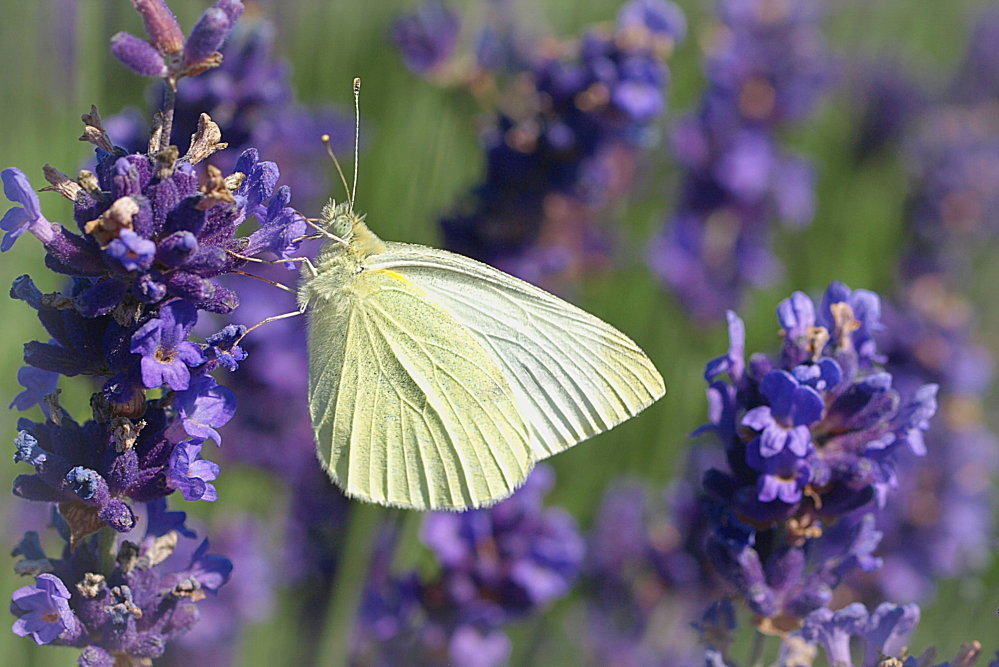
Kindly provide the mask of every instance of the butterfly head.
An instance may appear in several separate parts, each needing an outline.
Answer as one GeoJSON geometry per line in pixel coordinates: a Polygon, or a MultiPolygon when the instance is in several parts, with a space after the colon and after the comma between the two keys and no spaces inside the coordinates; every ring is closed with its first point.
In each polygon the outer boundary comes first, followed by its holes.
{"type": "Polygon", "coordinates": [[[354,212],[349,202],[343,202],[337,203],[331,199],[323,207],[321,213],[322,225],[327,231],[344,241],[349,242],[354,234],[354,226],[363,218],[354,212]]]}

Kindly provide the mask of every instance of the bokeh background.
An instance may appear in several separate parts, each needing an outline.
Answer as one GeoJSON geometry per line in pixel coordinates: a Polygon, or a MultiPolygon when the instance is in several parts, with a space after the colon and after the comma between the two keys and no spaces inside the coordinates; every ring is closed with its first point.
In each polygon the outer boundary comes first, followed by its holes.
{"type": "MultiPolygon", "coordinates": [[[[833,279],[888,295],[900,293],[900,257],[913,182],[909,153],[901,140],[861,160],[854,149],[870,99],[864,94],[874,74],[893,80],[911,79],[937,100],[943,99],[965,53],[970,27],[989,3],[981,0],[836,1],[826,3],[820,30],[827,40],[832,75],[812,113],[779,129],[779,142],[811,160],[817,176],[815,217],[810,226],[795,230],[776,227],[775,252],[786,268],[783,277],[768,287],[749,290],[738,311],[747,324],[747,350],[774,350],[778,345],[774,307],[794,289],[817,295],[833,279]]],[[[441,245],[440,221],[482,178],[483,153],[477,137],[489,111],[457,90],[412,74],[388,37],[393,19],[416,4],[400,0],[365,2],[256,2],[253,10],[274,23],[274,56],[287,63],[296,101],[325,117],[348,164],[352,110],[350,81],[362,77],[360,176],[356,203],[382,238],[441,245]]],[[[607,265],[574,281],[565,293],[575,302],[625,331],[647,351],[666,379],[670,394],[641,416],[550,461],[557,481],[545,502],[565,508],[587,530],[606,490],[621,476],[637,477],[657,489],[681,473],[691,431],[706,420],[703,365],[728,347],[723,323],[694,321],[647,268],[647,245],[676,206],[680,171],[666,143],[667,132],[682,115],[696,108],[704,87],[703,57],[714,23],[712,2],[678,1],[688,20],[688,35],[669,60],[668,108],[637,157],[637,176],[601,212],[616,242],[607,265]]],[[[92,157],[90,145],[79,142],[79,115],[96,103],[105,117],[132,106],[148,114],[147,82],[118,65],[107,48],[109,37],[120,29],[142,34],[141,23],[129,3],[100,0],[39,0],[35,2],[5,2],[0,78],[0,164],[19,167],[39,182],[45,162],[72,174],[92,157]]],[[[964,641],[999,637],[999,566],[994,558],[965,578],[942,580],[925,603],[914,647],[935,643],[946,656],[964,641]]],[[[225,468],[218,484],[221,501],[182,507],[204,524],[221,530],[226,516],[251,516],[262,544],[287,539],[268,520],[281,515],[293,494],[262,467],[236,464],[225,468]]],[[[294,593],[277,588],[271,601],[239,631],[236,665],[292,664],[301,640],[294,593]]],[[[572,610],[578,591],[545,612],[543,637],[529,622],[510,626],[514,659],[573,665],[579,657],[572,610]]],[[[568,38],[597,23],[613,21],[619,2],[547,0],[517,7],[534,34],[568,38]]],[[[979,342],[999,354],[999,313],[994,296],[996,228],[977,242],[964,288],[977,317],[979,342]]],[[[45,337],[33,313],[21,303],[3,298],[0,308],[4,345],[0,354],[0,401],[8,402],[20,389],[14,376],[21,365],[21,343],[45,337]]],[[[303,171],[333,194],[341,190],[317,142],[285,145],[284,155],[262,155],[278,161],[284,174],[303,171]]],[[[41,270],[42,248],[28,237],[0,259],[0,285],[29,272],[46,292],[60,288],[58,277],[41,270]]],[[[76,654],[68,649],[36,648],[27,640],[0,632],[0,662],[12,665],[68,665],[76,654]]],[[[0,500],[6,543],[12,547],[21,531],[43,523],[44,515],[9,495],[0,500]]],[[[419,516],[404,516],[402,544],[395,564],[432,568],[432,559],[417,538],[419,516]]],[[[81,415],[91,388],[82,379],[62,383],[64,404],[81,415]]],[[[248,440],[253,432],[222,430],[227,446],[262,450],[281,443],[248,440]]],[[[171,1],[183,27],[191,26],[206,4],[197,0],[171,1]]],[[[49,220],[69,220],[70,206],[52,194],[41,199],[49,220]]],[[[307,214],[316,215],[322,194],[305,189],[294,201],[307,214]]],[[[464,17],[481,16],[485,2],[470,0],[451,4],[464,17]]],[[[13,440],[17,413],[0,410],[0,435],[13,440]]],[[[246,320],[273,304],[254,286],[246,320]]],[[[273,409],[301,414],[301,387],[273,409]]],[[[3,596],[24,583],[0,567],[3,596]]],[[[986,420],[996,424],[994,395],[984,401],[986,420]]],[[[8,464],[0,472],[7,489],[16,470],[8,464]]],[[[385,518],[379,510],[364,509],[372,523],[385,518]]],[[[282,578],[264,571],[261,581],[282,578]]],[[[328,537],[342,546],[343,534],[328,537]]]]}

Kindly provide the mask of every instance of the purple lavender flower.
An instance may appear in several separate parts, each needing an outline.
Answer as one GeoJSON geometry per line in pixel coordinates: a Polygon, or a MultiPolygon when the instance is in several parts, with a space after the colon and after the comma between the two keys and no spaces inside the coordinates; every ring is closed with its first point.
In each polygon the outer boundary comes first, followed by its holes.
{"type": "Polygon", "coordinates": [[[820,419],[824,406],[822,398],[815,389],[799,382],[795,376],[786,371],[776,370],[769,372],[760,383],[760,390],[769,404],[748,410],[740,424],[761,432],[756,449],[763,458],[776,456],[786,449],[800,459],[809,453],[811,441],[808,426],[820,419]]]}
{"type": "Polygon", "coordinates": [[[228,325],[220,331],[206,338],[206,345],[205,356],[208,364],[216,364],[230,371],[237,371],[239,363],[247,358],[247,352],[236,343],[245,335],[247,327],[242,325],[228,325]]]}
{"type": "MultiPolygon", "coordinates": [[[[75,548],[106,527],[124,533],[136,525],[133,503],[157,501],[179,489],[187,498],[214,499],[218,465],[198,459],[198,447],[190,438],[221,440],[217,430],[233,416],[235,397],[207,374],[221,366],[233,368],[245,352],[233,347],[236,337],[225,331],[206,345],[189,340],[199,309],[228,314],[239,303],[234,292],[216,281],[247,261],[245,253],[290,253],[305,224],[290,206],[290,191],[277,187],[278,170],[275,164],[260,160],[255,150],[244,151],[237,164],[241,171],[228,177],[210,165],[199,175],[197,164],[223,147],[215,124],[204,114],[185,155],[171,147],[152,154],[128,154],[111,144],[96,108],[84,116],[85,138],[97,147],[97,166],[73,179],[49,167],[44,171],[52,189],[73,201],[78,234],[45,219],[28,181],[17,169],[4,172],[5,193],[23,206],[6,214],[8,245],[25,230],[43,242],[48,269],[73,278],[65,293],[42,294],[26,275],[16,280],[10,294],[34,308],[52,339],[46,343],[35,341],[25,345],[25,361],[37,374],[92,375],[100,384],[91,401],[93,419],[78,423],[51,398],[45,405],[46,422],[19,421],[15,460],[34,469],[15,478],[14,495],[38,502],[57,503],[66,538],[75,548]],[[237,235],[237,227],[254,216],[270,241],[248,248],[251,237],[237,235]],[[148,389],[164,390],[154,398],[147,396],[148,389]]],[[[174,54],[175,23],[163,2],[137,2],[157,50],[174,54]]],[[[241,9],[239,2],[220,1],[197,32],[208,43],[221,10],[233,22],[241,9]]],[[[129,584],[114,592],[121,622],[143,601],[130,598],[137,585],[129,584]]],[[[27,408],[41,397],[24,393],[14,402],[27,408]]]]}
{"type": "MultiPolygon", "coordinates": [[[[46,220],[24,174],[9,168],[3,174],[6,195],[21,205],[4,215],[5,250],[26,230],[43,242],[47,268],[72,279],[62,293],[43,294],[26,275],[15,281],[10,294],[33,308],[52,339],[25,345],[24,392],[14,402],[23,409],[42,401],[46,421],[19,420],[14,459],[34,469],[14,479],[15,496],[53,504],[53,524],[67,545],[61,558],[46,558],[36,538],[21,540],[19,572],[40,574],[36,587],[16,592],[12,609],[19,618],[14,630],[41,642],[81,647],[81,664],[144,663],[161,656],[167,643],[191,628],[198,618],[197,601],[216,594],[228,579],[233,565],[225,557],[209,553],[206,539],[182,562],[170,558],[179,536],[194,537],[183,525],[183,513],[165,512],[165,497],[177,491],[188,500],[215,500],[219,465],[200,458],[204,438],[222,439],[217,430],[235,413],[235,397],[208,374],[221,367],[234,370],[247,354],[235,344],[245,329],[230,325],[203,344],[190,339],[200,310],[226,315],[239,304],[235,292],[218,281],[257,255],[284,257],[296,250],[305,222],[291,206],[290,188],[278,186],[279,170],[252,149],[242,151],[232,174],[198,164],[224,147],[217,124],[202,113],[186,154],[169,145],[172,97],[167,96],[152,139],[131,155],[112,143],[96,108],[84,116],[84,140],[96,145],[97,166],[73,179],[48,166],[44,172],[50,188],[73,202],[77,232],[46,220]],[[94,417],[80,424],[58,402],[52,379],[56,374],[93,376],[99,383],[90,403],[94,417]],[[147,533],[140,543],[116,540],[115,533],[130,532],[141,518],[140,503],[149,503],[147,533]],[[257,231],[240,235],[236,229],[250,217],[258,221],[257,231]]],[[[237,0],[221,0],[208,10],[185,43],[171,12],[162,0],[135,0],[154,49],[166,65],[169,84],[219,63],[217,50],[243,8],[237,0]]],[[[133,38],[121,37],[111,47],[124,60],[143,55],[133,38]]]]}
{"type": "Polygon", "coordinates": [[[180,77],[196,75],[221,63],[221,55],[218,51],[243,11],[243,4],[238,0],[219,0],[213,7],[206,10],[185,40],[175,16],[163,0],[134,0],[133,4],[142,16],[149,41],[143,40],[128,33],[120,32],[112,37],[111,50],[114,56],[128,68],[140,75],[170,79],[172,86],[180,77]]]}
{"type": "Polygon", "coordinates": [[[737,303],[746,287],[771,285],[783,272],[769,248],[769,226],[775,218],[794,228],[809,224],[814,210],[814,174],[806,159],[783,153],[775,141],[775,129],[806,117],[830,78],[829,60],[818,28],[821,12],[813,0],[797,0],[777,6],[765,0],[724,0],[718,4],[719,36],[705,60],[708,86],[697,113],[680,121],[672,132],[672,151],[684,170],[677,209],[650,249],[650,266],[697,321],[716,320],[737,303]]]}
{"type": "Polygon", "coordinates": [[[887,602],[882,604],[870,615],[863,604],[854,603],[834,612],[825,608],[817,609],[806,617],[801,633],[804,638],[821,646],[831,664],[855,665],[851,655],[851,639],[862,639],[864,647],[863,665],[876,665],[882,657],[898,657],[905,647],[905,640],[919,622],[920,612],[917,605],[902,606],[887,602]]]}
{"type": "Polygon", "coordinates": [[[99,665],[113,664],[117,655],[119,660],[140,661],[160,657],[168,641],[186,632],[198,619],[197,603],[226,583],[232,564],[225,558],[207,552],[208,544],[204,540],[185,564],[179,566],[173,554],[179,536],[194,537],[181,521],[165,520],[179,513],[166,513],[164,503],[146,513],[150,518],[142,544],[126,541],[117,544],[115,560],[107,567],[102,566],[105,547],[96,537],[80,541],[70,548],[71,530],[58,513],[54,514],[54,524],[67,542],[61,558],[45,558],[36,536],[23,540],[16,553],[40,563],[43,558],[50,571],[37,576],[35,586],[27,586],[14,593],[12,609],[19,618],[13,628],[21,636],[30,634],[39,642],[82,648],[81,664],[99,665]]]}
{"type": "Polygon", "coordinates": [[[545,466],[539,466],[515,495],[489,509],[454,514],[434,513],[427,516],[423,528],[423,540],[436,554],[441,570],[435,579],[423,580],[416,574],[400,577],[375,576],[365,593],[356,657],[375,664],[399,662],[454,660],[463,665],[496,664],[506,656],[508,644],[500,629],[508,620],[524,617],[566,595],[580,568],[585,547],[572,519],[560,510],[543,508],[542,500],[554,480],[551,470],[545,466]]]}
{"type": "Polygon", "coordinates": [[[192,501],[202,500],[211,502],[218,499],[217,489],[210,482],[217,479],[220,468],[218,464],[200,458],[200,453],[204,442],[194,440],[180,443],[175,447],[171,456],[169,465],[170,469],[167,482],[170,487],[180,491],[185,500],[192,501]]]}
{"type": "Polygon", "coordinates": [[[4,193],[8,200],[21,204],[22,206],[9,209],[0,221],[0,226],[6,233],[0,246],[0,250],[5,252],[11,248],[18,237],[28,230],[44,242],[52,240],[53,234],[52,224],[41,213],[39,200],[24,173],[15,168],[8,168],[0,172],[4,187],[4,193]]]}
{"type": "Polygon", "coordinates": [[[50,416],[50,409],[47,404],[45,398],[56,391],[59,374],[25,365],[17,373],[18,381],[25,389],[16,396],[10,404],[8,408],[15,408],[21,411],[27,410],[38,404],[47,418],[50,416]]]}
{"type": "Polygon", "coordinates": [[[441,67],[454,53],[461,25],[458,15],[439,0],[425,0],[414,12],[401,16],[394,21],[392,27],[392,38],[400,52],[407,67],[417,74],[426,75],[441,67]]]}
{"type": "Polygon", "coordinates": [[[176,393],[174,406],[184,433],[188,436],[204,439],[212,439],[221,446],[222,438],[216,429],[227,424],[235,412],[236,398],[232,391],[225,387],[217,384],[211,376],[200,376],[192,381],[190,389],[176,393]]]}
{"type": "Polygon", "coordinates": [[[881,536],[874,528],[874,512],[885,506],[888,494],[898,488],[897,462],[904,452],[923,454],[921,438],[936,407],[936,385],[924,385],[905,399],[893,388],[892,375],[880,370],[873,334],[880,329],[880,299],[873,293],[834,283],[826,291],[820,309],[801,292],[782,302],[777,311],[785,332],[779,363],[757,354],[748,366],[741,360],[744,347],[742,324],[730,313],[731,348],[728,355],[707,365],[712,422],[700,432],[712,432],[724,443],[728,469],[712,468],[705,473],[706,507],[712,531],[707,543],[707,557],[719,574],[770,630],[792,627],[808,614],[829,604],[833,588],[851,571],[876,569],[881,561],[872,556],[881,536]],[[723,371],[729,375],[729,382],[718,379],[723,371]]]}
{"type": "Polygon", "coordinates": [[[70,594],[63,582],[57,577],[51,574],[39,574],[34,585],[25,586],[15,591],[12,596],[12,612],[18,617],[13,626],[13,632],[22,637],[30,635],[38,645],[48,644],[61,637],[69,639],[80,632],[80,623],[69,606],[70,594]]]}
{"type": "MultiPolygon", "coordinates": [[[[173,123],[174,137],[187,137],[197,132],[202,114],[207,112],[219,127],[230,149],[213,155],[212,163],[226,174],[234,170],[238,156],[247,148],[254,147],[281,165],[284,180],[295,185],[295,200],[317,207],[327,199],[326,156],[318,138],[325,133],[333,137],[333,147],[346,147],[353,138],[353,120],[331,106],[307,107],[295,101],[288,66],[274,57],[276,28],[262,13],[242,17],[220,50],[224,57],[222,64],[184,82],[177,89],[173,123]]],[[[105,130],[115,143],[133,152],[145,152],[148,143],[147,120],[134,109],[129,109],[104,121],[105,130]]],[[[161,84],[157,84],[149,97],[159,100],[167,93],[161,84]]],[[[289,233],[286,239],[297,238],[289,233]]]]}
{"type": "Polygon", "coordinates": [[[157,248],[153,241],[141,237],[131,230],[127,229],[121,229],[117,238],[110,241],[105,251],[108,255],[119,262],[126,271],[148,270],[154,259],[157,248]]]}
{"type": "Polygon", "coordinates": [[[177,391],[187,390],[190,380],[190,367],[196,367],[205,361],[200,345],[185,340],[197,321],[197,313],[194,307],[185,301],[174,300],[161,307],[157,318],[151,318],[132,335],[130,350],[141,355],[141,373],[145,388],[157,388],[164,384],[177,391]]]}
{"type": "MultiPolygon", "coordinates": [[[[607,235],[592,223],[594,211],[627,186],[629,174],[634,171],[634,153],[645,142],[652,123],[664,112],[668,74],[665,63],[674,44],[682,38],[685,28],[676,8],[665,0],[636,0],[622,8],[615,32],[587,31],[566,57],[536,54],[520,65],[534,85],[527,98],[513,110],[500,109],[494,124],[481,138],[486,155],[486,173],[463,212],[441,220],[448,247],[538,281],[547,278],[556,283],[579,274],[584,268],[603,265],[609,244],[607,235]]],[[[505,73],[516,77],[517,71],[505,73]]]]}

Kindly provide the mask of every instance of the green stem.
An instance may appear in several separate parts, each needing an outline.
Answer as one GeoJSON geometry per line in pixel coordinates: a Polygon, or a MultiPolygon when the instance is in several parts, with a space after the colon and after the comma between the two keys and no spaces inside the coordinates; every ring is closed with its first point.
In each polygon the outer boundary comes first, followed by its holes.
{"type": "Polygon", "coordinates": [[[762,667],[763,661],[763,654],[764,644],[766,637],[760,632],[754,633],[753,642],[749,659],[746,663],[752,667],[762,667]]]}
{"type": "Polygon", "coordinates": [[[350,661],[351,646],[354,633],[354,623],[372,559],[374,542],[387,510],[377,506],[363,503],[353,503],[350,508],[344,548],[337,569],[318,649],[318,658],[315,664],[324,667],[348,665],[350,661]]]}
{"type": "Polygon", "coordinates": [[[105,526],[99,530],[98,535],[100,562],[100,572],[109,577],[115,568],[117,555],[117,532],[109,526],[105,526]]]}

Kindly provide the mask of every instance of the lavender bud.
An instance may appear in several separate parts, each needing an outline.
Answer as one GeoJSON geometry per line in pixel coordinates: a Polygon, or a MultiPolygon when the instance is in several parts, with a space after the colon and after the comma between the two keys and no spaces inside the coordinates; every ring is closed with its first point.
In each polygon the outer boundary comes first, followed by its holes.
{"type": "Polygon", "coordinates": [[[191,232],[185,231],[178,231],[160,241],[157,254],[157,258],[164,263],[170,266],[179,266],[186,262],[198,248],[198,242],[196,237],[191,232]]]}
{"type": "Polygon", "coordinates": [[[176,54],[183,50],[184,40],[183,34],[175,16],[164,0],[132,0],[132,4],[142,17],[146,31],[149,36],[153,46],[163,55],[176,54]]]}
{"type": "Polygon", "coordinates": [[[192,30],[185,46],[184,67],[196,66],[212,58],[221,46],[228,34],[232,26],[228,16],[220,9],[214,7],[206,10],[192,30]]]}
{"type": "Polygon", "coordinates": [[[228,19],[230,26],[234,26],[236,22],[242,14],[244,10],[244,4],[239,0],[220,0],[214,5],[214,9],[218,9],[225,13],[228,19]]]}
{"type": "Polygon", "coordinates": [[[167,68],[162,55],[148,42],[126,32],[120,32],[111,37],[111,52],[124,65],[139,75],[153,77],[164,77],[167,73],[167,68]]]}

